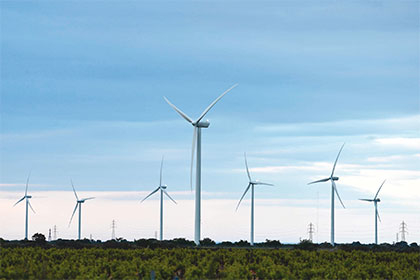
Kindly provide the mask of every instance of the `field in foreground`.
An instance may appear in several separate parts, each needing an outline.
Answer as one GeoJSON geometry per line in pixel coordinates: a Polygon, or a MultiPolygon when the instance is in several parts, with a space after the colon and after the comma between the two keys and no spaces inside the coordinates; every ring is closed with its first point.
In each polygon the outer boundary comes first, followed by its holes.
{"type": "Polygon", "coordinates": [[[158,279],[172,279],[176,276],[181,279],[312,279],[420,279],[420,256],[418,252],[372,252],[336,250],[332,251],[324,250],[315,251],[272,249],[245,249],[241,248],[221,249],[196,249],[192,248],[152,249],[115,249],[91,248],[75,249],[29,247],[27,248],[0,248],[0,279],[138,279],[149,278],[152,270],[158,279]]]}

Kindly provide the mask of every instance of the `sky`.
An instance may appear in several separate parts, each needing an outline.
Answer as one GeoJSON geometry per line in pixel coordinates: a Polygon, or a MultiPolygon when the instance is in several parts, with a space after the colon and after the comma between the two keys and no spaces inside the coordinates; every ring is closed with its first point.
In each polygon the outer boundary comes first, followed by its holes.
{"type": "Polygon", "coordinates": [[[29,234],[40,232],[46,234],[56,224],[60,238],[77,238],[77,222],[68,225],[75,201],[70,182],[71,178],[80,196],[96,196],[83,205],[83,237],[110,239],[112,219],[116,219],[117,235],[130,240],[154,237],[159,228],[159,204],[157,195],[140,204],[140,200],[158,186],[160,162],[164,155],[163,179],[177,205],[165,200],[165,238],[193,238],[194,194],[188,185],[193,127],[180,117],[164,100],[164,96],[194,119],[220,94],[235,83],[240,84],[221,99],[206,116],[211,123],[209,129],[203,129],[202,146],[202,236],[219,241],[249,240],[250,214],[250,198],[248,193],[237,212],[236,206],[248,183],[243,154],[247,154],[252,177],[276,184],[256,188],[255,231],[257,243],[271,238],[292,244],[307,237],[308,223],[316,224],[315,242],[329,241],[330,222],[329,218],[331,189],[328,183],[307,186],[308,182],[329,176],[338,150],[345,143],[336,171],[338,191],[347,209],[342,208],[336,199],[336,242],[373,242],[374,206],[357,199],[372,198],[383,181],[387,180],[380,194],[379,241],[393,243],[402,220],[408,224],[408,242],[420,242],[420,69],[420,12],[419,1],[199,1],[1,1],[0,106],[0,238],[21,239],[24,234],[24,204],[13,205],[24,193],[26,180],[30,172],[29,191],[36,214],[30,213],[29,234]]]}

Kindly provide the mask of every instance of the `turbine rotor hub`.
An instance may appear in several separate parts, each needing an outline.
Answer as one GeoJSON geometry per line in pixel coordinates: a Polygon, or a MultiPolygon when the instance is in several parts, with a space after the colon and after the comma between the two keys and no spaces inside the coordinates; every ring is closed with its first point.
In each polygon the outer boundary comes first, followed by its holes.
{"type": "Polygon", "coordinates": [[[196,127],[204,128],[208,128],[210,124],[209,120],[204,120],[206,121],[201,120],[200,122],[192,124],[196,127]]]}

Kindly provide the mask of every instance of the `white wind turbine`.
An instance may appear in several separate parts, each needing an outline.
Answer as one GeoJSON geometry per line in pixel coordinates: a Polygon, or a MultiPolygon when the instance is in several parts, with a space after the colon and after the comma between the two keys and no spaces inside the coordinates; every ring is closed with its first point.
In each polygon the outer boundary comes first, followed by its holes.
{"type": "Polygon", "coordinates": [[[378,244],[378,239],[377,224],[377,220],[381,221],[378,210],[377,209],[377,203],[381,201],[380,200],[378,197],[378,195],[380,191],[386,180],[384,180],[377,192],[374,198],[372,199],[359,199],[359,200],[371,202],[374,202],[375,210],[375,244],[378,244]]]}
{"type": "Polygon", "coordinates": [[[176,204],[177,204],[175,200],[166,192],[167,185],[162,184],[162,178],[163,160],[163,156],[162,158],[160,172],[160,179],[159,186],[152,192],[141,201],[142,202],[144,201],[155,193],[160,190],[160,241],[164,240],[163,239],[163,194],[164,194],[176,204]]]}
{"type": "Polygon", "coordinates": [[[249,183],[238,204],[236,208],[236,210],[238,209],[241,202],[244,197],[250,188],[251,188],[251,224],[250,243],[252,247],[254,244],[254,186],[259,185],[275,186],[273,184],[267,183],[262,182],[258,180],[252,181],[247,162],[246,154],[244,152],[246,170],[249,181],[249,183]]]}
{"type": "Polygon", "coordinates": [[[196,159],[196,177],[195,200],[195,224],[194,241],[196,245],[200,245],[200,240],[201,232],[200,234],[201,222],[201,128],[208,128],[210,124],[209,120],[203,121],[202,120],[204,117],[213,106],[226,94],[231,90],[239,84],[235,84],[230,88],[223,93],[205,109],[198,119],[194,121],[188,116],[174,105],[165,97],[164,98],[167,103],[180,115],[194,127],[194,131],[192,145],[192,157],[191,161],[190,182],[191,190],[192,188],[192,176],[194,159],[195,145],[197,148],[196,159]]]}
{"type": "Polygon", "coordinates": [[[334,177],[334,173],[338,159],[340,155],[345,143],[341,146],[341,147],[334,164],[330,177],[312,182],[308,183],[308,185],[311,184],[322,182],[326,182],[330,180],[332,185],[331,190],[331,244],[334,245],[334,200],[335,196],[334,193],[336,193],[343,208],[345,208],[345,207],[340,197],[336,186],[335,181],[339,180],[339,177],[334,177]]]}
{"type": "Polygon", "coordinates": [[[78,233],[78,238],[80,241],[81,237],[81,210],[82,206],[81,204],[85,202],[87,200],[93,199],[96,197],[92,197],[79,199],[75,190],[72,180],[71,179],[71,183],[76,199],[76,205],[73,212],[68,226],[70,227],[73,217],[78,207],[79,209],[79,214],[78,233]]]}
{"type": "Polygon", "coordinates": [[[25,238],[27,241],[28,237],[28,205],[34,213],[36,213],[35,212],[31,204],[30,203],[29,199],[33,197],[32,196],[27,194],[28,188],[28,186],[30,175],[29,173],[26,184],[25,195],[18,201],[13,205],[15,206],[22,201],[26,199],[25,222],[25,238]]]}

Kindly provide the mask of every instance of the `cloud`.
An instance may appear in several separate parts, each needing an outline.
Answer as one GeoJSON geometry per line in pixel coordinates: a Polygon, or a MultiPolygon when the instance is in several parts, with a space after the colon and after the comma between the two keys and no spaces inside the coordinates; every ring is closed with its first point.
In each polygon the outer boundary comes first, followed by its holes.
{"type": "Polygon", "coordinates": [[[375,143],[379,145],[394,147],[398,147],[400,148],[402,147],[412,149],[420,150],[420,138],[416,138],[396,137],[392,137],[388,138],[379,138],[375,139],[375,143]]]}
{"type": "MultiPolygon", "coordinates": [[[[124,199],[133,196],[136,192],[100,192],[80,192],[79,196],[98,196],[83,205],[82,223],[82,236],[105,240],[111,237],[110,225],[112,220],[116,220],[117,228],[117,235],[130,240],[142,238],[152,238],[159,229],[159,204],[157,200],[148,200],[141,204],[136,200],[124,199]]],[[[255,230],[256,240],[260,242],[266,239],[278,239],[286,243],[299,242],[299,238],[307,238],[307,226],[311,222],[316,225],[317,233],[315,239],[320,242],[329,240],[329,200],[276,199],[255,199],[255,230]]],[[[202,199],[202,237],[209,237],[218,241],[249,239],[249,198],[246,198],[235,213],[236,199],[202,199]]],[[[37,213],[29,215],[29,234],[40,232],[47,235],[48,229],[57,226],[59,238],[75,238],[77,234],[77,219],[68,228],[68,223],[75,203],[72,191],[61,192],[33,191],[34,197],[31,202],[37,213]]],[[[347,201],[348,209],[336,208],[336,242],[350,242],[357,240],[364,242],[372,242],[373,234],[372,213],[370,205],[361,204],[353,200],[347,201]],[[357,225],[358,231],[354,230],[357,225]]],[[[183,237],[191,240],[193,236],[194,220],[194,199],[179,199],[177,205],[165,200],[164,207],[164,222],[165,226],[164,237],[169,238],[183,237]]],[[[23,237],[24,221],[24,205],[12,206],[19,193],[0,191],[0,212],[9,214],[0,216],[0,237],[8,239],[18,239],[23,237]]],[[[400,222],[404,219],[412,230],[408,240],[420,240],[418,213],[407,208],[405,213],[385,207],[384,203],[380,207],[382,222],[379,226],[380,238],[381,242],[393,242],[400,222]]]]}

